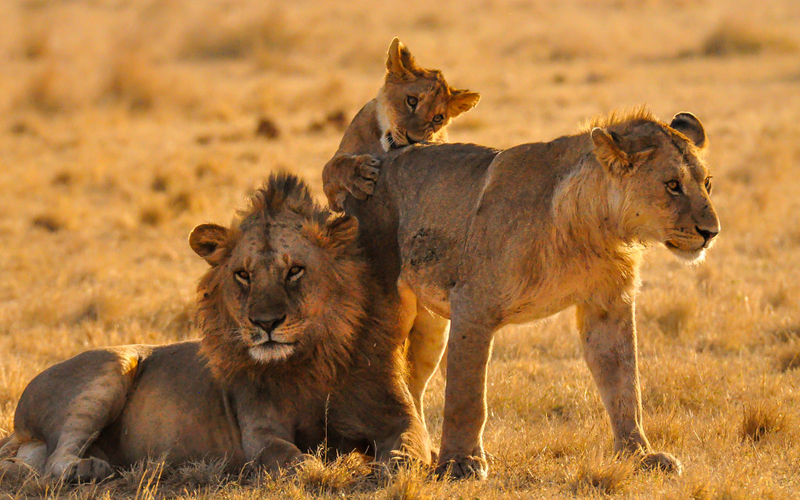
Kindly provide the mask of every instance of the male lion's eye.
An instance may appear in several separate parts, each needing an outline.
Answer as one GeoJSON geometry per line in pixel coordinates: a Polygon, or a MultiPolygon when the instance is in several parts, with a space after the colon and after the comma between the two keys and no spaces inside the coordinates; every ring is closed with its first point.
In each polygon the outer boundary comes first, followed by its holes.
{"type": "Polygon", "coordinates": [[[418,103],[418,98],[414,96],[407,96],[406,102],[412,109],[415,108],[418,103]]]}
{"type": "Polygon", "coordinates": [[[666,184],[668,191],[672,194],[681,194],[682,192],[680,182],[676,180],[671,180],[666,182],[666,184]]]}
{"type": "Polygon", "coordinates": [[[705,187],[708,194],[711,194],[712,188],[712,186],[711,177],[709,177],[705,179],[705,187]]]}
{"type": "Polygon", "coordinates": [[[302,276],[304,272],[304,268],[300,266],[292,266],[287,273],[286,280],[290,282],[296,281],[302,276]]]}
{"type": "Polygon", "coordinates": [[[442,114],[438,114],[433,117],[433,121],[434,123],[438,123],[442,122],[444,118],[442,114]]]}
{"type": "Polygon", "coordinates": [[[244,285],[249,285],[250,281],[250,276],[248,272],[242,269],[235,272],[234,275],[237,281],[244,285]]]}

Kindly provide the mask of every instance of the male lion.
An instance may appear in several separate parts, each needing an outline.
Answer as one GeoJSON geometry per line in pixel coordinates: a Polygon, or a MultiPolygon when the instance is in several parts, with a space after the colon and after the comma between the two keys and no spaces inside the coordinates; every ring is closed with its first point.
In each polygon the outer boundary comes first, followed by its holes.
{"type": "MultiPolygon", "coordinates": [[[[360,238],[376,273],[385,273],[388,288],[410,289],[422,305],[452,321],[448,343],[446,396],[439,472],[450,470],[454,476],[486,476],[487,467],[481,438],[486,418],[485,389],[487,367],[494,333],[502,326],[544,318],[575,304],[584,354],[611,420],[615,450],[639,453],[645,465],[680,472],[680,463],[668,453],[654,453],[643,431],[634,316],[634,301],[643,249],[660,242],[685,261],[698,262],[721,228],[710,199],[710,177],[700,151],[707,143],[701,122],[690,113],[678,113],[668,126],[642,110],[600,121],[592,130],[546,143],[525,144],[501,152],[472,144],[419,145],[388,153],[384,158],[374,196],[364,201],[347,200],[346,212],[360,219],[360,238]]],[[[418,356],[438,360],[442,353],[418,351],[418,356]]],[[[424,388],[429,373],[411,386],[424,388]]],[[[427,335],[442,336],[443,330],[430,329],[427,335]]],[[[445,345],[434,340],[426,345],[445,345]]]]}
{"type": "Polygon", "coordinates": [[[252,197],[252,209],[243,213],[231,229],[207,223],[194,228],[189,240],[192,249],[212,266],[198,283],[198,323],[203,339],[162,346],[133,345],[88,351],[45,370],[27,386],[16,409],[14,433],[0,452],[0,457],[16,457],[1,464],[8,468],[21,462],[47,474],[69,480],[100,479],[112,474],[112,466],[126,466],[148,457],[165,457],[171,463],[225,457],[233,470],[249,463],[274,471],[303,460],[324,438],[347,449],[369,449],[379,461],[397,457],[430,461],[427,436],[403,381],[402,334],[384,321],[386,305],[372,300],[372,285],[356,242],[357,220],[349,216],[334,217],[313,202],[305,184],[294,176],[278,175],[252,197]]]}
{"type": "Polygon", "coordinates": [[[372,157],[393,149],[420,142],[447,143],[446,127],[453,118],[469,110],[477,104],[481,96],[477,93],[450,87],[439,70],[424,69],[418,66],[409,50],[398,38],[394,38],[388,50],[385,81],[376,98],[368,102],[357,114],[348,127],[333,158],[323,168],[324,190],[331,208],[340,212],[348,193],[358,199],[363,199],[372,194],[378,174],[378,162],[372,157]]]}

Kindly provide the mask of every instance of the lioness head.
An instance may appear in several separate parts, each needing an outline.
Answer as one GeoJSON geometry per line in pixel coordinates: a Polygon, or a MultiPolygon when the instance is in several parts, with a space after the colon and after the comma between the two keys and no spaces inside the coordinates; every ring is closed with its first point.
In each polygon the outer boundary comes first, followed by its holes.
{"type": "Polygon", "coordinates": [[[619,200],[623,214],[623,226],[642,242],[661,242],[683,261],[696,262],[704,257],[705,250],[711,246],[720,230],[720,223],[710,199],[712,178],[701,154],[708,142],[701,122],[691,113],[678,113],[669,125],[659,122],[646,112],[640,112],[638,118],[592,129],[591,136],[594,146],[594,154],[610,175],[619,181],[622,195],[619,200]]]}
{"type": "Polygon", "coordinates": [[[237,221],[230,228],[204,223],[193,230],[189,238],[190,247],[212,266],[198,285],[199,302],[198,313],[199,326],[204,332],[203,350],[213,368],[226,375],[239,371],[261,371],[256,366],[269,369],[288,364],[293,366],[311,359],[315,365],[332,368],[347,361],[357,326],[362,320],[364,295],[361,285],[364,269],[356,244],[358,221],[351,216],[332,216],[314,203],[305,184],[296,177],[288,175],[273,175],[266,186],[252,196],[250,209],[239,213],[237,221]]]}
{"type": "Polygon", "coordinates": [[[378,95],[378,115],[382,133],[381,143],[386,151],[395,147],[400,147],[419,142],[446,142],[445,128],[453,118],[473,108],[481,98],[478,93],[457,89],[449,86],[440,71],[420,68],[416,63],[408,48],[396,38],[390,44],[386,63],[387,71],[384,84],[378,95]]]}

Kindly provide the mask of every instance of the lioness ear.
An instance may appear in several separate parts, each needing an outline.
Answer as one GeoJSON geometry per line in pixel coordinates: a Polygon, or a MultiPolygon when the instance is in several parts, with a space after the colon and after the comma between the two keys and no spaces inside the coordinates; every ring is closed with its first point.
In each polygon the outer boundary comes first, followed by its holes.
{"type": "Polygon", "coordinates": [[[675,115],[670,125],[670,127],[680,132],[690,139],[698,148],[703,149],[707,144],[707,137],[702,123],[691,113],[682,112],[675,115]]]}
{"type": "Polygon", "coordinates": [[[626,153],[622,150],[609,132],[599,127],[595,127],[591,132],[591,137],[594,144],[594,153],[599,162],[608,169],[609,172],[616,175],[625,175],[631,172],[632,166],[626,153]]]}
{"type": "Polygon", "coordinates": [[[398,38],[394,38],[391,43],[388,51],[386,64],[387,70],[390,74],[399,79],[404,79],[412,75],[418,68],[413,57],[408,49],[398,38]]]}
{"type": "Polygon", "coordinates": [[[453,118],[471,109],[478,104],[480,98],[480,94],[476,92],[472,92],[468,90],[451,89],[451,96],[448,105],[448,113],[449,117],[453,118]]]}
{"type": "Polygon", "coordinates": [[[359,226],[358,221],[355,217],[347,215],[340,215],[329,218],[326,222],[322,231],[321,243],[328,248],[343,248],[355,242],[358,234],[358,230],[359,226]]]}
{"type": "Polygon", "coordinates": [[[229,233],[227,229],[221,226],[214,224],[202,224],[195,227],[192,231],[189,237],[189,243],[192,250],[207,261],[212,266],[218,265],[224,258],[227,247],[229,237],[229,233]]]}

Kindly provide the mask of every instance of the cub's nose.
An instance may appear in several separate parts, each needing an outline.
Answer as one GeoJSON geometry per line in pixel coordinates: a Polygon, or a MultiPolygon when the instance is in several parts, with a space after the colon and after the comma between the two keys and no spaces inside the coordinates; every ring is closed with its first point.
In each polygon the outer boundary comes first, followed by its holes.
{"type": "Polygon", "coordinates": [[[719,232],[719,226],[711,230],[703,229],[696,225],[696,230],[699,235],[704,238],[704,245],[706,245],[715,237],[716,237],[719,232]]]}
{"type": "Polygon", "coordinates": [[[286,314],[278,316],[277,315],[269,316],[263,316],[251,317],[249,318],[252,323],[260,328],[268,334],[272,333],[272,332],[286,320],[286,314]]]}

